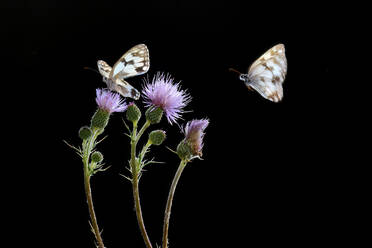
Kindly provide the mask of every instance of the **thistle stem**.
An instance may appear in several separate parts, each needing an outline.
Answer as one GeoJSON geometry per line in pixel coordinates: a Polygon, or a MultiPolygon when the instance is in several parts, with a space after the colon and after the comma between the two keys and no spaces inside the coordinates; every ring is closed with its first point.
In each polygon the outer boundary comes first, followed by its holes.
{"type": "Polygon", "coordinates": [[[104,244],[102,239],[100,233],[94,208],[92,197],[90,182],[90,178],[89,159],[91,152],[93,149],[94,144],[99,132],[98,130],[94,130],[92,137],[89,140],[86,145],[87,145],[86,149],[84,153],[84,157],[83,161],[84,167],[84,183],[85,191],[91,222],[95,237],[98,243],[98,247],[100,248],[104,248],[104,244]]]}
{"type": "Polygon", "coordinates": [[[140,138],[145,131],[150,125],[151,123],[147,120],[138,133],[137,137],[135,133],[134,136],[135,138],[136,136],[136,141],[135,145],[137,145],[137,143],[140,138]]]}
{"type": "Polygon", "coordinates": [[[182,173],[187,163],[187,161],[185,160],[181,160],[180,164],[174,177],[171,186],[169,193],[165,211],[164,218],[163,233],[162,246],[163,248],[167,248],[168,244],[168,235],[169,223],[171,211],[172,203],[176,187],[182,173]]]}
{"type": "Polygon", "coordinates": [[[140,166],[139,162],[136,157],[136,146],[138,142],[139,139],[146,129],[150,126],[150,122],[146,122],[141,129],[137,136],[137,123],[133,123],[133,127],[131,145],[131,157],[130,164],[132,172],[132,185],[133,195],[137,220],[141,233],[147,248],[152,248],[151,242],[148,236],[145,226],[143,218],[142,213],[140,202],[139,189],[138,185],[139,181],[140,166]]]}
{"type": "Polygon", "coordinates": [[[91,191],[90,182],[90,177],[88,173],[83,173],[85,174],[84,176],[85,192],[86,194],[89,211],[90,216],[91,220],[92,227],[94,231],[95,236],[98,243],[99,248],[104,248],[103,240],[102,240],[97,222],[96,216],[95,213],[94,208],[91,191]]]}
{"type": "Polygon", "coordinates": [[[151,242],[148,236],[145,226],[143,218],[142,213],[140,202],[139,192],[138,183],[138,175],[136,174],[134,174],[132,180],[133,195],[135,204],[135,208],[138,224],[145,243],[147,248],[152,248],[151,242]]]}
{"type": "Polygon", "coordinates": [[[147,152],[149,147],[151,146],[151,142],[149,140],[143,147],[139,155],[139,164],[141,165],[142,162],[144,157],[147,152]]]}

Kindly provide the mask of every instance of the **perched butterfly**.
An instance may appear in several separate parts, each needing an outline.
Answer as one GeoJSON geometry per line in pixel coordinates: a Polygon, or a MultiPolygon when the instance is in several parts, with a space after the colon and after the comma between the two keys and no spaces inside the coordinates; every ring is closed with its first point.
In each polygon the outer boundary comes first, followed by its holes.
{"type": "Polygon", "coordinates": [[[119,93],[125,97],[130,97],[136,100],[140,97],[140,93],[133,87],[127,82],[124,79],[146,73],[149,69],[149,52],[145,44],[140,44],[135,46],[128,51],[116,62],[112,68],[103,60],[99,60],[97,63],[100,74],[103,76],[103,80],[107,85],[108,88],[119,93]]]}
{"type": "Polygon", "coordinates": [[[286,75],[287,71],[287,61],[285,55],[285,49],[283,44],[278,44],[270,49],[254,62],[249,68],[247,74],[243,74],[233,69],[229,69],[236,72],[240,73],[240,80],[244,81],[246,85],[249,89],[254,89],[265,98],[274,102],[279,102],[283,97],[283,90],[282,85],[286,75]]]}

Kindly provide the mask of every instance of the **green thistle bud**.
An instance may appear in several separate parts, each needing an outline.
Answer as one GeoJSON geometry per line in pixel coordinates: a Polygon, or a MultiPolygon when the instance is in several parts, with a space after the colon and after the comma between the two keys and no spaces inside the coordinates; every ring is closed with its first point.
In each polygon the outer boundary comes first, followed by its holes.
{"type": "Polygon", "coordinates": [[[79,137],[83,140],[85,140],[91,137],[92,133],[92,131],[88,126],[84,126],[80,128],[79,133],[79,137]]]}
{"type": "Polygon", "coordinates": [[[188,159],[193,156],[192,151],[192,149],[188,143],[184,140],[182,141],[181,141],[177,147],[177,153],[181,160],[182,159],[188,159]]]}
{"type": "Polygon", "coordinates": [[[158,108],[150,108],[146,111],[145,116],[146,114],[146,119],[152,124],[156,124],[160,122],[163,115],[163,110],[161,108],[157,107],[158,108]]]}
{"type": "Polygon", "coordinates": [[[130,122],[135,122],[139,120],[141,116],[141,112],[139,108],[134,104],[130,104],[132,105],[129,105],[126,112],[126,116],[127,120],[132,121],[130,122]]]}
{"type": "Polygon", "coordinates": [[[103,129],[107,126],[110,114],[110,113],[104,110],[99,108],[95,113],[92,118],[91,123],[91,128],[94,128],[103,129]]]}
{"type": "Polygon", "coordinates": [[[101,153],[97,151],[95,152],[91,155],[91,160],[96,163],[99,163],[103,161],[103,157],[102,153],[101,153]]]}
{"type": "Polygon", "coordinates": [[[166,135],[165,131],[161,130],[156,130],[152,131],[149,135],[149,141],[154,145],[158,145],[162,144],[166,137],[166,135]]]}

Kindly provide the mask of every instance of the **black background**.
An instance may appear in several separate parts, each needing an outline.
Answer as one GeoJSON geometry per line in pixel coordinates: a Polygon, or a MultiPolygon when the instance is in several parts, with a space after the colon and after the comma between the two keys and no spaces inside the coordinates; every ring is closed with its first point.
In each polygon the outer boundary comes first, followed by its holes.
{"type": "MultiPolygon", "coordinates": [[[[17,96],[23,97],[22,120],[13,124],[32,138],[13,146],[15,160],[29,161],[18,177],[23,183],[16,183],[19,194],[11,196],[20,210],[12,217],[20,222],[10,228],[27,233],[27,242],[42,247],[94,247],[93,236],[89,228],[81,161],[61,140],[77,145],[81,144],[77,134],[80,127],[88,124],[96,108],[95,89],[104,86],[100,75],[82,68],[86,66],[96,68],[96,61],[101,58],[112,65],[123,53],[136,44],[143,43],[149,47],[151,64],[148,74],[151,78],[157,71],[170,72],[193,97],[181,124],[194,118],[210,118],[210,125],[206,131],[203,161],[195,160],[187,166],[178,186],[173,207],[169,237],[171,247],[263,247],[284,245],[288,247],[300,247],[344,239],[334,232],[338,213],[332,202],[339,195],[339,189],[335,189],[333,165],[323,155],[327,153],[328,137],[320,139],[320,133],[327,133],[329,127],[324,119],[331,114],[332,105],[324,105],[322,93],[310,85],[326,83],[329,78],[330,37],[337,28],[330,18],[330,10],[321,3],[276,3],[248,1],[244,3],[231,1],[162,3],[93,1],[29,1],[9,4],[4,10],[5,58],[12,67],[6,77],[19,79],[25,84],[16,84],[17,96]],[[268,49],[279,43],[285,44],[288,63],[288,72],[284,87],[284,100],[275,104],[248,90],[235,74],[228,71],[229,66],[245,72],[251,63],[268,49]],[[26,145],[26,151],[18,153],[26,145]]],[[[123,134],[125,129],[121,122],[122,114],[115,113],[112,117],[106,131],[108,138],[98,146],[111,169],[92,177],[92,188],[99,225],[103,230],[103,239],[107,247],[145,247],[136,223],[130,184],[118,174],[127,173],[125,167],[129,158],[129,139],[123,134]]],[[[168,190],[179,161],[175,155],[162,146],[152,148],[150,156],[167,163],[149,167],[139,183],[144,217],[149,236],[154,246],[161,243],[163,213],[168,190]]],[[[165,145],[174,148],[182,138],[179,128],[164,121],[155,127],[165,129],[168,135],[165,145]]],[[[141,88],[143,76],[127,80],[137,88],[141,88]]],[[[25,239],[15,238],[15,245],[25,239]]]]}

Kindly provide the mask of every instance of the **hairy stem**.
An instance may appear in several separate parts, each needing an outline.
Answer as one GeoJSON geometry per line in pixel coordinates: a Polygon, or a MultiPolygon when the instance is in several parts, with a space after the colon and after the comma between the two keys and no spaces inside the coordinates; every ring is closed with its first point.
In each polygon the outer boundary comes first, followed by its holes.
{"type": "Polygon", "coordinates": [[[85,192],[86,194],[89,211],[91,222],[94,232],[96,239],[98,243],[99,248],[104,248],[103,240],[102,240],[97,222],[97,221],[94,209],[91,191],[90,182],[90,178],[89,174],[85,173],[84,179],[85,187],[85,192]]]}
{"type": "Polygon", "coordinates": [[[162,246],[163,248],[167,248],[168,244],[168,233],[170,216],[173,199],[176,187],[182,173],[187,163],[187,161],[182,159],[175,175],[174,179],[173,179],[169,193],[167,202],[164,216],[163,233],[162,246]]]}
{"type": "Polygon", "coordinates": [[[134,133],[134,137],[136,137],[136,141],[135,145],[137,145],[137,143],[141,137],[142,135],[145,131],[150,125],[151,123],[147,120],[138,133],[137,137],[134,133]]]}
{"type": "Polygon", "coordinates": [[[151,145],[151,143],[149,140],[143,147],[139,155],[138,161],[139,161],[140,166],[142,166],[141,164],[143,161],[143,159],[148,150],[148,149],[151,145]]]}
{"type": "Polygon", "coordinates": [[[136,146],[140,137],[141,137],[145,130],[149,127],[150,123],[146,122],[141,129],[137,136],[137,123],[133,123],[133,127],[131,143],[131,157],[130,164],[132,172],[132,188],[136,214],[139,227],[143,238],[147,248],[152,248],[151,242],[148,236],[145,226],[143,218],[142,213],[140,202],[139,189],[138,184],[139,180],[140,166],[139,162],[136,157],[136,146]]]}
{"type": "Polygon", "coordinates": [[[90,182],[90,178],[91,176],[89,166],[89,158],[94,146],[95,140],[97,137],[99,132],[98,130],[94,130],[92,137],[87,141],[86,146],[87,146],[85,151],[84,152],[83,160],[84,166],[84,182],[85,192],[87,200],[91,223],[97,243],[99,248],[104,248],[104,244],[102,239],[100,233],[94,208],[92,197],[90,182]]]}
{"type": "Polygon", "coordinates": [[[145,226],[143,218],[142,213],[140,202],[139,192],[138,183],[138,175],[133,175],[132,181],[133,195],[135,204],[135,208],[138,224],[145,243],[147,248],[152,248],[151,242],[148,236],[145,226]]]}

